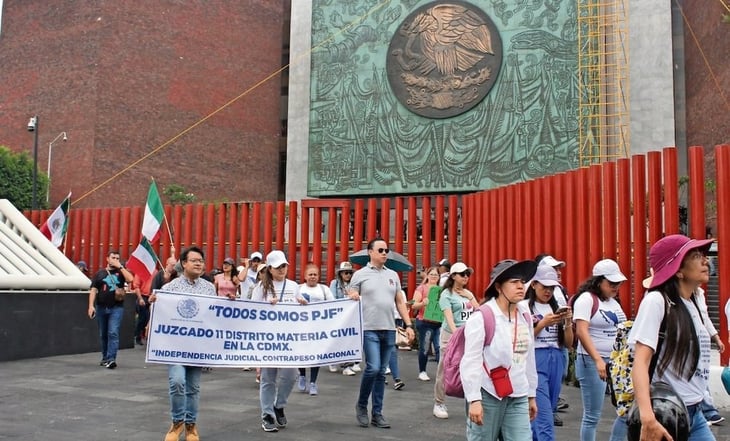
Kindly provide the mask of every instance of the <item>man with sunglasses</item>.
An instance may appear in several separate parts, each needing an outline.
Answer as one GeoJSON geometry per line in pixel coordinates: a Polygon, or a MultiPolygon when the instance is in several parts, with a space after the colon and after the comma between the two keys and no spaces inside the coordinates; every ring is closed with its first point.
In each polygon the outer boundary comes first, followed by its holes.
{"type": "Polygon", "coordinates": [[[391,353],[395,347],[395,325],[393,317],[393,304],[404,319],[408,338],[411,342],[414,338],[413,326],[409,317],[405,300],[397,294],[402,290],[398,274],[385,266],[389,251],[387,243],[382,239],[374,239],[369,242],[367,248],[370,261],[366,266],[355,272],[351,280],[348,296],[352,299],[361,302],[363,321],[363,351],[366,361],[366,368],[363,374],[356,409],[356,416],[360,427],[367,427],[371,424],[380,428],[391,428],[382,413],[385,384],[385,373],[391,353]],[[368,419],[368,401],[372,394],[372,417],[368,419]]]}

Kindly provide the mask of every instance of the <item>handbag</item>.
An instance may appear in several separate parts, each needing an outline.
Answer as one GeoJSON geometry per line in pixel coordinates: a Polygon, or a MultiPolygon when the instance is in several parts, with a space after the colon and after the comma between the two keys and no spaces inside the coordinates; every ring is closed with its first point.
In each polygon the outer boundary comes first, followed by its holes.
{"type": "Polygon", "coordinates": [[[402,347],[409,346],[410,342],[408,338],[407,333],[405,329],[401,327],[396,327],[396,346],[398,347],[402,347]]]}
{"type": "Polygon", "coordinates": [[[721,375],[721,379],[724,387],[727,393],[730,394],[730,367],[724,367],[724,368],[721,375]]]}
{"type": "Polygon", "coordinates": [[[441,287],[437,286],[430,287],[427,297],[430,302],[426,306],[424,311],[423,318],[426,321],[434,323],[443,323],[443,312],[439,305],[439,299],[441,291],[441,287]]]}
{"type": "Polygon", "coordinates": [[[115,302],[122,302],[124,299],[126,293],[124,289],[125,288],[117,288],[114,293],[114,298],[115,302]]]}
{"type": "Polygon", "coordinates": [[[509,370],[503,366],[500,366],[489,371],[489,375],[493,383],[497,396],[501,398],[507,397],[513,393],[513,386],[512,386],[509,374],[509,370]]]}

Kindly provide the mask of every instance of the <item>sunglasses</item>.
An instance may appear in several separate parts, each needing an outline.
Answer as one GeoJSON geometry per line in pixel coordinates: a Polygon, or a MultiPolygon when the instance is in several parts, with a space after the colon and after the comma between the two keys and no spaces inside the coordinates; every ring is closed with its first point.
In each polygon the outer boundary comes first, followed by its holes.
{"type": "Polygon", "coordinates": [[[351,275],[354,273],[351,271],[342,271],[341,274],[346,275],[351,275]]]}
{"type": "Polygon", "coordinates": [[[386,254],[390,252],[389,248],[378,248],[373,250],[381,254],[386,254]]]}
{"type": "Polygon", "coordinates": [[[606,279],[608,283],[611,288],[616,288],[620,286],[623,282],[623,281],[616,282],[612,282],[607,279],[606,279]]]}
{"type": "Polygon", "coordinates": [[[471,273],[467,271],[463,271],[465,272],[455,273],[453,274],[458,275],[462,277],[470,277],[471,273]]]}

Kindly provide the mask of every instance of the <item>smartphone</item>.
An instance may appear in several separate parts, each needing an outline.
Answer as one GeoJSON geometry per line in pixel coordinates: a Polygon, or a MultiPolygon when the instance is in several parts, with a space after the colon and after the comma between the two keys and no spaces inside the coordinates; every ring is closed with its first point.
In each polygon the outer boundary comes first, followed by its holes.
{"type": "Polygon", "coordinates": [[[570,307],[566,306],[561,306],[556,310],[556,314],[563,314],[569,311],[570,309],[570,307]]]}

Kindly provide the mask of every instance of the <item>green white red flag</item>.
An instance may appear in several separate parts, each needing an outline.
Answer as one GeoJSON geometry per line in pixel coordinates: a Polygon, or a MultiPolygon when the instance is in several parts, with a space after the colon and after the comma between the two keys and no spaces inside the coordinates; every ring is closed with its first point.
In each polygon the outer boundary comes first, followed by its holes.
{"type": "Polygon", "coordinates": [[[71,193],[69,193],[67,197],[62,202],[51,214],[44,224],[40,227],[40,231],[52,242],[55,247],[60,247],[63,243],[64,238],[68,227],[68,213],[70,206],[70,201],[71,193]]]}
{"type": "Polygon", "coordinates": [[[143,284],[154,274],[156,264],[159,260],[155,252],[152,244],[159,238],[164,216],[164,209],[154,180],[150,186],[143,221],[140,243],[132,253],[127,263],[128,269],[138,276],[143,284]]]}

